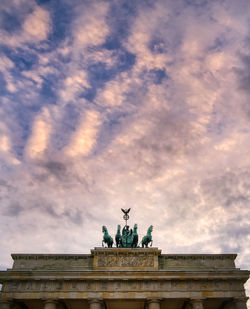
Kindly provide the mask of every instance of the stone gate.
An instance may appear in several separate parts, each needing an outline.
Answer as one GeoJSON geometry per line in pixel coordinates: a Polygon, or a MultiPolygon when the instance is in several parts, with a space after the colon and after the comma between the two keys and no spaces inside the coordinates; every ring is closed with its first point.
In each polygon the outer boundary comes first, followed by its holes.
{"type": "Polygon", "coordinates": [[[126,309],[234,309],[246,309],[247,298],[243,287],[249,276],[249,271],[239,269],[235,267],[236,254],[162,254],[158,248],[96,248],[91,250],[91,254],[11,254],[14,261],[12,269],[0,272],[0,281],[3,285],[1,295],[0,309],[126,309]]]}

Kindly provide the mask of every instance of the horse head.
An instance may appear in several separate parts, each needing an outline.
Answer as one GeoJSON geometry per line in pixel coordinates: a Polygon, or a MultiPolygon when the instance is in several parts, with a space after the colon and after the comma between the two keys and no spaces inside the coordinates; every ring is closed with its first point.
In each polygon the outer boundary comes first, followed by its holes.
{"type": "Polygon", "coordinates": [[[148,229],[148,233],[151,233],[153,230],[153,226],[151,224],[150,227],[148,229]]]}
{"type": "Polygon", "coordinates": [[[138,231],[137,230],[137,224],[134,224],[134,232],[138,231]]]}
{"type": "Polygon", "coordinates": [[[107,232],[107,230],[106,226],[102,226],[102,231],[103,233],[107,232]]]}

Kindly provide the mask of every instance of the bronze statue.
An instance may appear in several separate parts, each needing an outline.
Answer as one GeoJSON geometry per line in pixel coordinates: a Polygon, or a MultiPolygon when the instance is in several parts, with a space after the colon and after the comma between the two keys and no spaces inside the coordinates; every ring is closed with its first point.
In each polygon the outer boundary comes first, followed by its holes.
{"type": "Polygon", "coordinates": [[[118,248],[122,247],[122,236],[120,231],[121,227],[119,224],[117,227],[117,232],[115,237],[116,243],[116,247],[118,248]]]}
{"type": "Polygon", "coordinates": [[[102,227],[102,231],[104,234],[102,243],[102,247],[104,247],[104,243],[106,243],[110,249],[111,248],[112,248],[113,243],[113,239],[109,234],[107,229],[106,226],[104,226],[102,227]]]}
{"type": "Polygon", "coordinates": [[[126,216],[130,211],[131,209],[132,208],[126,209],[125,210],[121,208],[121,209],[126,216]]]}
{"type": "MultiPolygon", "coordinates": [[[[131,208],[127,209],[122,209],[121,207],[121,209],[124,214],[123,218],[126,222],[126,223],[121,232],[121,227],[119,224],[117,227],[117,232],[115,237],[116,247],[119,248],[139,248],[138,243],[138,241],[137,224],[134,224],[134,228],[130,229],[129,225],[127,225],[127,221],[129,217],[128,213],[130,212],[131,208]]],[[[151,234],[153,230],[153,226],[152,225],[148,228],[147,233],[147,235],[143,237],[141,243],[143,249],[144,247],[148,248],[148,244],[151,243],[150,245],[151,247],[153,242],[151,234]]],[[[105,243],[107,244],[109,248],[112,248],[113,243],[113,239],[109,234],[107,229],[105,225],[104,227],[103,225],[102,230],[104,234],[102,244],[103,247],[105,243]]]]}
{"type": "Polygon", "coordinates": [[[150,247],[151,245],[152,247],[153,242],[151,234],[153,230],[153,226],[151,224],[147,231],[147,235],[143,237],[142,242],[142,247],[143,249],[145,245],[146,248],[148,248],[148,244],[151,243],[150,247]]]}

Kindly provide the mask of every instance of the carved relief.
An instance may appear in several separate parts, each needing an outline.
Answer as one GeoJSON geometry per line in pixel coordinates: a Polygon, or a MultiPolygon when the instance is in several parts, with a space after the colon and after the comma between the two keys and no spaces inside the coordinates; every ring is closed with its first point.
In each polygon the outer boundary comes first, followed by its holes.
{"type": "Polygon", "coordinates": [[[56,281],[56,288],[57,290],[61,290],[63,287],[63,282],[58,281],[57,283],[56,281]]]}
{"type": "Polygon", "coordinates": [[[50,281],[50,283],[46,281],[42,282],[41,282],[40,286],[40,290],[43,291],[49,290],[49,286],[53,285],[51,283],[50,281]]]}
{"type": "Polygon", "coordinates": [[[98,267],[153,267],[154,265],[154,257],[152,256],[121,256],[110,255],[106,256],[98,256],[98,267]]]}
{"type": "Polygon", "coordinates": [[[11,281],[13,282],[7,282],[5,286],[5,289],[3,289],[7,292],[17,291],[20,287],[19,288],[20,284],[20,283],[16,281],[11,281]]]}
{"type": "Polygon", "coordinates": [[[177,291],[181,290],[185,291],[187,287],[187,282],[183,281],[173,281],[172,283],[171,281],[171,286],[172,290],[177,290],[177,291]]]}
{"type": "Polygon", "coordinates": [[[28,290],[32,290],[33,288],[34,283],[32,282],[27,282],[25,286],[25,289],[28,290]]]}
{"type": "Polygon", "coordinates": [[[106,290],[107,288],[107,282],[103,281],[101,283],[100,290],[106,290]]]}
{"type": "Polygon", "coordinates": [[[75,291],[110,291],[125,292],[134,291],[143,292],[152,291],[175,292],[210,291],[223,291],[225,292],[232,291],[240,293],[242,290],[244,292],[241,282],[227,281],[210,281],[206,280],[202,281],[189,280],[185,281],[175,280],[167,280],[163,281],[151,280],[137,280],[121,281],[123,280],[107,281],[73,281],[67,283],[63,281],[41,281],[37,282],[31,281],[24,281],[20,283],[15,281],[11,282],[7,282],[4,288],[4,292],[29,292],[52,291],[64,291],[68,292],[75,291]]]}

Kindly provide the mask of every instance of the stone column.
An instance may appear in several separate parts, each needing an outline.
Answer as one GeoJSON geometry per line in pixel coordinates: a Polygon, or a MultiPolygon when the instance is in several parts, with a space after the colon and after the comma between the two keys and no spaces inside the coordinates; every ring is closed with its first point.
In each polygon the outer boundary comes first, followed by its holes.
{"type": "Polygon", "coordinates": [[[89,307],[89,309],[100,309],[102,308],[103,300],[101,299],[88,299],[89,307]]]}
{"type": "Polygon", "coordinates": [[[10,309],[11,307],[11,301],[5,300],[0,300],[0,309],[10,309]]]}
{"type": "Polygon", "coordinates": [[[150,309],[160,309],[160,302],[161,300],[156,298],[154,299],[148,299],[147,302],[147,308],[150,309]]]}
{"type": "Polygon", "coordinates": [[[241,298],[236,298],[233,300],[234,306],[235,304],[235,309],[247,309],[247,307],[246,303],[248,299],[248,297],[239,297],[241,298]]]}
{"type": "Polygon", "coordinates": [[[186,303],[184,307],[184,309],[192,309],[192,305],[190,303],[186,303]]]}
{"type": "Polygon", "coordinates": [[[204,309],[203,303],[203,299],[192,299],[191,298],[190,303],[192,307],[192,309],[204,309]]]}
{"type": "Polygon", "coordinates": [[[227,302],[223,307],[223,309],[235,309],[235,304],[231,301],[229,302],[227,302]]]}
{"type": "Polygon", "coordinates": [[[44,309],[56,309],[57,305],[57,301],[56,300],[52,300],[52,299],[50,300],[45,300],[44,303],[44,309]]]}

